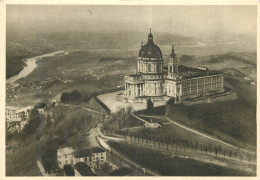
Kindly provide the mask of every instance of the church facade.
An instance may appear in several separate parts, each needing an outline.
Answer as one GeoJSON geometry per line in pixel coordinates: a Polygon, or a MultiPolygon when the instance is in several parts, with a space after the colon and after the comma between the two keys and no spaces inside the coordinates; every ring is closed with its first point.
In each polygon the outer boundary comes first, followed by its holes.
{"type": "Polygon", "coordinates": [[[150,29],[148,37],[148,42],[144,45],[142,45],[138,55],[137,66],[137,73],[131,75],[125,76],[125,87],[124,102],[146,102],[146,98],[150,98],[154,101],[159,100],[164,100],[169,99],[174,97],[178,103],[181,99],[193,98],[208,95],[220,93],[224,91],[223,85],[224,81],[222,73],[217,71],[209,71],[209,69],[204,67],[193,68],[181,65],[179,65],[174,51],[174,47],[172,47],[172,51],[169,57],[167,69],[163,67],[163,57],[161,49],[155,44],[153,40],[153,36],[150,29]]]}

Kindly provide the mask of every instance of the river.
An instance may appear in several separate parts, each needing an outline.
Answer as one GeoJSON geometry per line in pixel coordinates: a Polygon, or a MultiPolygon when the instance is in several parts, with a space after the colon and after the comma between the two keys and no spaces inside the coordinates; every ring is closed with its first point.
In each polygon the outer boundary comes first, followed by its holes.
{"type": "Polygon", "coordinates": [[[65,53],[62,55],[67,55],[69,52],[66,50],[59,50],[61,51],[57,51],[50,53],[38,56],[26,59],[24,61],[26,65],[23,69],[23,70],[19,72],[20,73],[16,75],[11,77],[6,80],[6,84],[12,84],[19,79],[25,77],[31,73],[37,66],[36,61],[39,59],[46,57],[51,57],[61,53],[65,53]]]}

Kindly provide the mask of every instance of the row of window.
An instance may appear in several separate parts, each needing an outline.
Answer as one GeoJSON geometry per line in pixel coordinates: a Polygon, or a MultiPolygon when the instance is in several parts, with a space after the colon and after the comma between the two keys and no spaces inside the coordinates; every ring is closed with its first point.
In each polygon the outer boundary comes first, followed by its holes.
{"type": "Polygon", "coordinates": [[[205,85],[205,84],[220,83],[223,81],[221,80],[217,80],[219,81],[211,81],[213,82],[209,81],[197,81],[199,82],[195,81],[194,83],[194,80],[191,84],[190,81],[183,83],[183,87],[199,86],[205,85]]]}
{"type": "Polygon", "coordinates": [[[213,90],[215,90],[223,87],[220,85],[212,87],[210,86],[205,86],[205,88],[194,89],[192,88],[188,89],[190,88],[183,89],[183,95],[187,95],[192,94],[201,93],[213,90]]]}
{"type": "Polygon", "coordinates": [[[150,76],[146,76],[144,77],[148,79],[151,78],[162,78],[164,76],[154,75],[155,76],[152,75],[150,76]]]}
{"type": "Polygon", "coordinates": [[[214,82],[218,82],[222,81],[222,76],[212,76],[214,77],[202,78],[192,80],[188,80],[184,81],[183,85],[184,84],[194,84],[206,82],[212,82],[210,81],[214,82]]]}
{"type": "Polygon", "coordinates": [[[190,90],[200,89],[204,89],[205,86],[206,88],[209,87],[210,88],[211,87],[215,88],[213,87],[218,87],[222,86],[222,83],[218,82],[219,83],[209,84],[198,86],[185,86],[187,87],[184,86],[182,87],[183,91],[189,90],[192,89],[190,90]]]}
{"type": "MultiPolygon", "coordinates": [[[[154,64],[155,69],[154,67],[152,70],[152,64],[148,63],[147,67],[147,71],[150,72],[158,72],[162,71],[162,65],[160,64],[154,64]]],[[[144,71],[145,69],[146,64],[139,63],[139,69],[140,71],[144,71]]]]}

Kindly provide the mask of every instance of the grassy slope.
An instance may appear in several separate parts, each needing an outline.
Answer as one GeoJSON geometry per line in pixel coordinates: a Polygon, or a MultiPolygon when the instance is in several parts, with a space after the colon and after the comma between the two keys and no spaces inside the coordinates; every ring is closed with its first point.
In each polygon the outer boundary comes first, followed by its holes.
{"type": "Polygon", "coordinates": [[[194,160],[175,157],[169,158],[169,156],[156,151],[151,150],[144,148],[123,143],[109,142],[111,146],[122,153],[126,156],[130,158],[144,166],[164,176],[248,176],[249,174],[231,169],[226,168],[219,166],[206,163],[199,162],[194,160]]]}
{"type": "MultiPolygon", "coordinates": [[[[167,105],[166,107],[167,115],[182,123],[199,129],[215,135],[222,139],[229,140],[233,138],[245,143],[247,143],[253,146],[256,146],[256,86],[250,85],[250,81],[245,81],[243,78],[249,73],[254,72],[256,62],[253,61],[255,58],[254,54],[248,53],[237,54],[237,57],[234,58],[234,54],[230,53],[224,60],[222,58],[217,60],[225,61],[225,64],[217,63],[218,68],[224,68],[227,73],[225,74],[225,86],[230,88],[237,93],[238,98],[237,100],[217,102],[208,104],[186,105],[181,104],[175,105],[167,105]],[[237,64],[232,65],[228,65],[230,61],[233,62],[237,62],[237,64]],[[230,69],[226,69],[227,68],[231,68],[233,75],[229,73],[230,69]],[[252,70],[249,71],[245,68],[249,68],[252,70]],[[230,58],[233,58],[231,61],[230,58]]],[[[211,62],[212,67],[215,63],[217,62],[211,62]]]]}

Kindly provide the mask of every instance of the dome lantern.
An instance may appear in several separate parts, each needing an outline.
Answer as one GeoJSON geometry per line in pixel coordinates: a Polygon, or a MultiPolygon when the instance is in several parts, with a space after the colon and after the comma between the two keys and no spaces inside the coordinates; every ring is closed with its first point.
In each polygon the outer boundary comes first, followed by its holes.
{"type": "Polygon", "coordinates": [[[150,27],[150,32],[148,36],[148,43],[153,43],[153,35],[151,33],[151,29],[150,27]]]}

